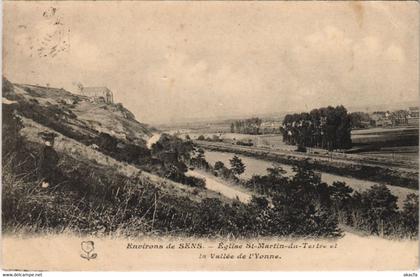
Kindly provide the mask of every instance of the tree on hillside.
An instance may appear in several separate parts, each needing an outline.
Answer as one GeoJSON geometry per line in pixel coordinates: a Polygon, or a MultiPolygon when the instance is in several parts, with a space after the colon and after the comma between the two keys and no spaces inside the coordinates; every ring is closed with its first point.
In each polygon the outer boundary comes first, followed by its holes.
{"type": "Polygon", "coordinates": [[[382,235],[386,234],[390,231],[389,226],[397,214],[397,197],[393,195],[387,187],[383,185],[374,185],[367,190],[360,193],[353,193],[353,206],[355,218],[354,219],[356,226],[375,234],[382,235]]]}
{"type": "Polygon", "coordinates": [[[200,168],[209,168],[209,165],[205,158],[205,153],[203,149],[201,148],[197,148],[199,149],[195,149],[195,155],[191,157],[190,162],[191,165],[200,168]]]}
{"type": "Polygon", "coordinates": [[[215,171],[216,170],[219,170],[225,167],[224,163],[220,161],[217,161],[214,166],[215,171]]]}
{"type": "Polygon", "coordinates": [[[291,179],[277,178],[271,179],[269,183],[278,184],[275,189],[269,191],[273,208],[269,210],[271,221],[270,225],[275,233],[275,229],[279,229],[286,234],[290,233],[302,235],[321,236],[327,235],[332,236],[339,235],[338,221],[336,215],[331,213],[329,203],[330,201],[329,192],[326,184],[322,182],[320,176],[310,169],[307,163],[294,169],[295,174],[291,179]]]}
{"type": "Polygon", "coordinates": [[[282,177],[287,173],[282,167],[276,165],[272,165],[274,166],[266,169],[268,174],[268,176],[277,178],[282,177]]]}
{"type": "Polygon", "coordinates": [[[404,204],[402,214],[404,224],[407,230],[412,236],[417,236],[418,234],[419,218],[419,200],[417,195],[413,193],[407,195],[406,199],[404,200],[404,204]]]}
{"type": "Polygon", "coordinates": [[[345,182],[335,181],[334,181],[332,185],[329,187],[331,198],[334,204],[335,204],[341,208],[340,205],[344,205],[349,202],[351,198],[351,194],[353,193],[353,189],[348,186],[347,186],[345,182]]]}
{"type": "Polygon", "coordinates": [[[152,145],[151,152],[153,159],[159,160],[161,164],[162,175],[172,180],[177,181],[181,181],[185,177],[184,174],[188,169],[186,163],[190,161],[191,157],[194,147],[191,141],[185,141],[177,137],[166,134],[162,134],[159,139],[156,143],[152,145]]]}
{"type": "Polygon", "coordinates": [[[231,168],[232,172],[238,175],[241,175],[245,170],[245,166],[240,158],[235,155],[230,161],[231,168]]]}

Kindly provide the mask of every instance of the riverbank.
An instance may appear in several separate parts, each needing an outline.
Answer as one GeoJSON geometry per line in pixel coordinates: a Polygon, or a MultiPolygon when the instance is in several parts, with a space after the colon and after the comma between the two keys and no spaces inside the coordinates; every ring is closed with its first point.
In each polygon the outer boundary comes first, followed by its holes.
{"type": "MultiPolygon", "coordinates": [[[[207,150],[205,153],[205,157],[208,162],[213,165],[215,162],[220,161],[229,166],[229,161],[235,154],[241,159],[245,166],[245,172],[239,176],[240,178],[245,180],[249,179],[254,175],[266,175],[267,171],[266,169],[274,166],[279,166],[286,171],[286,176],[291,176],[294,174],[292,166],[250,157],[238,154],[227,152],[211,151],[207,150]]],[[[360,192],[370,188],[370,187],[378,183],[372,181],[362,180],[350,177],[341,176],[329,173],[321,172],[321,180],[331,186],[335,181],[344,182],[354,190],[360,192]]],[[[397,203],[399,208],[403,208],[403,203],[407,195],[411,193],[415,193],[418,194],[418,190],[387,184],[387,186],[393,195],[398,197],[397,203]]],[[[220,182],[225,182],[219,178],[220,182]]]]}
{"type": "Polygon", "coordinates": [[[418,170],[412,169],[406,169],[394,167],[389,167],[351,161],[339,160],[331,159],[309,155],[290,153],[283,153],[279,151],[275,151],[270,149],[263,149],[255,147],[245,147],[220,143],[212,143],[201,141],[195,141],[195,143],[204,149],[214,151],[235,153],[254,158],[267,161],[274,162],[291,166],[300,165],[307,161],[311,168],[318,171],[341,176],[348,177],[385,184],[418,190],[418,170]]]}

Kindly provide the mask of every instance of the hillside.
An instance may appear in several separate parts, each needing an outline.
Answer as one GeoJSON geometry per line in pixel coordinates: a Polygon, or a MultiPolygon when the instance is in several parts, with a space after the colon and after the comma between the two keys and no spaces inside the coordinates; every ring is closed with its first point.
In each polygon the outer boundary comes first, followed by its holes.
{"type": "Polygon", "coordinates": [[[112,104],[98,103],[91,101],[85,96],[73,94],[63,89],[19,84],[13,84],[13,90],[4,94],[5,98],[18,101],[23,108],[32,108],[34,114],[25,113],[26,117],[37,116],[37,111],[47,112],[46,116],[53,118],[60,124],[75,131],[90,135],[100,132],[107,133],[117,138],[143,144],[152,134],[148,126],[135,120],[134,115],[120,104],[112,104]]]}
{"type": "Polygon", "coordinates": [[[146,141],[152,137],[152,128],[135,120],[134,115],[120,104],[110,104],[92,102],[86,96],[76,95],[62,89],[29,85],[13,84],[3,78],[3,103],[4,113],[10,111],[17,115],[21,126],[19,131],[23,144],[17,146],[26,148],[34,158],[43,143],[39,133],[44,132],[51,132],[56,134],[54,149],[58,152],[63,159],[69,158],[85,164],[107,168],[116,174],[121,174],[127,177],[140,176],[144,180],[153,181],[154,185],[170,193],[188,197],[198,201],[207,196],[219,198],[222,197],[206,190],[197,191],[193,192],[193,188],[150,173],[159,169],[159,165],[156,161],[158,153],[152,157],[146,141]]]}
{"type": "Polygon", "coordinates": [[[140,233],[175,232],[190,233],[210,232],[202,227],[208,223],[201,219],[201,211],[207,211],[206,205],[233,202],[214,192],[205,189],[203,185],[195,186],[205,181],[185,176],[182,172],[179,157],[168,159],[158,150],[149,149],[145,144],[152,134],[151,129],[146,125],[136,121],[132,113],[119,104],[104,104],[92,102],[87,98],[61,89],[28,85],[13,84],[3,77],[3,165],[2,169],[3,189],[3,231],[8,232],[61,232],[65,231],[95,234],[108,234],[135,235],[140,233]],[[49,188],[42,188],[37,176],[39,157],[44,146],[40,133],[55,133],[54,149],[59,158],[54,181],[49,188]]]}

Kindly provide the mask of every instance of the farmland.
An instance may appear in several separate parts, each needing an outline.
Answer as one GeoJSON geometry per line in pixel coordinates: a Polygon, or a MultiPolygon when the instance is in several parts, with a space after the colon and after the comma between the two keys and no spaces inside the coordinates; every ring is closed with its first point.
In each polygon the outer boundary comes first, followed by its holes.
{"type": "MultiPolygon", "coordinates": [[[[353,145],[351,149],[345,151],[349,154],[357,154],[357,157],[368,160],[388,160],[392,162],[399,162],[403,164],[409,163],[414,168],[418,168],[418,151],[419,129],[414,127],[401,127],[397,128],[375,128],[356,130],[351,131],[351,137],[353,145]]],[[[197,129],[172,129],[170,132],[184,138],[188,135],[191,139],[195,140],[201,136],[210,139],[217,137],[225,143],[230,144],[237,144],[238,141],[249,142],[253,144],[253,146],[276,150],[292,151],[296,151],[296,146],[285,144],[280,134],[266,134],[260,135],[240,134],[227,132],[226,128],[222,128],[217,131],[213,128],[209,129],[201,128],[199,130],[196,125],[197,129]]],[[[322,149],[308,148],[309,152],[327,156],[328,151],[322,149]]]]}
{"type": "Polygon", "coordinates": [[[409,146],[418,145],[419,132],[419,128],[377,128],[358,130],[352,131],[352,139],[353,145],[374,145],[378,147],[405,146],[409,146]]]}

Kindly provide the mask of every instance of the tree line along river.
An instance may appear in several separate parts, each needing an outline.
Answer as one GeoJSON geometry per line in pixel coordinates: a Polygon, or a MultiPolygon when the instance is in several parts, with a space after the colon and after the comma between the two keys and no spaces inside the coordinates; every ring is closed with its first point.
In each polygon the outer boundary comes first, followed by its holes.
{"type": "MultiPolygon", "coordinates": [[[[266,169],[275,165],[281,166],[286,171],[289,176],[293,175],[292,166],[283,164],[275,163],[238,154],[224,152],[205,150],[205,158],[212,166],[218,161],[224,162],[225,166],[230,167],[229,160],[235,155],[239,157],[242,160],[246,167],[245,172],[240,177],[243,179],[248,179],[255,175],[266,175],[267,173],[266,169]]],[[[199,177],[205,177],[208,189],[214,190],[219,192],[230,198],[234,198],[235,193],[241,201],[246,202],[250,199],[250,193],[243,189],[226,183],[222,179],[212,176],[196,172],[193,174],[199,177]]],[[[330,185],[335,181],[345,182],[350,187],[356,191],[363,191],[378,183],[370,181],[363,180],[321,172],[321,180],[330,185]]],[[[386,184],[392,194],[398,197],[398,205],[401,209],[404,200],[408,194],[413,193],[419,194],[417,190],[395,186],[391,184],[386,184]]]]}

